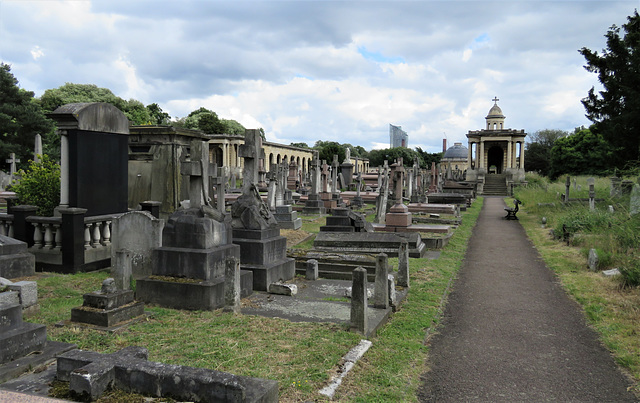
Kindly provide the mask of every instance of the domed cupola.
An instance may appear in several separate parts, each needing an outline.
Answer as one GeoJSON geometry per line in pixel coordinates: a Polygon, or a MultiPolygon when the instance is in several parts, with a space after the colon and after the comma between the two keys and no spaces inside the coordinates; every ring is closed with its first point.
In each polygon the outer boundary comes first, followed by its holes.
{"type": "Polygon", "coordinates": [[[504,122],[506,117],[503,114],[501,108],[496,104],[499,100],[496,96],[493,100],[494,104],[485,119],[487,124],[486,130],[500,130],[504,129],[504,122]]]}

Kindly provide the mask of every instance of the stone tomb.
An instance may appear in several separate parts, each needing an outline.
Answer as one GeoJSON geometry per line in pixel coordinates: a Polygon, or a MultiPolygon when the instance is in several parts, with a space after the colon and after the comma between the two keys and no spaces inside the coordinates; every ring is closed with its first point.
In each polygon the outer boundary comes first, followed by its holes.
{"type": "Polygon", "coordinates": [[[297,217],[297,212],[293,210],[291,205],[283,205],[275,207],[275,212],[274,216],[278,224],[279,228],[284,229],[300,229],[302,225],[302,219],[299,217],[297,217]]]}
{"type": "Polygon", "coordinates": [[[278,401],[278,382],[271,380],[240,376],[208,369],[166,364],[147,361],[148,351],[143,347],[130,346],[112,354],[103,354],[80,350],[71,351],[58,357],[57,364],[57,380],[68,381],[70,390],[77,396],[86,400],[96,400],[110,387],[154,397],[172,398],[181,401],[212,402],[256,402],[269,403],[278,401]]]}
{"type": "Polygon", "coordinates": [[[46,336],[46,325],[23,322],[22,306],[18,304],[9,304],[1,303],[0,308],[0,384],[14,378],[25,372],[33,369],[51,359],[57,354],[67,351],[76,346],[66,343],[47,341],[46,336]]]}
{"type": "Polygon", "coordinates": [[[26,243],[4,235],[0,235],[0,277],[8,278],[9,279],[21,277],[30,276],[35,273],[35,256],[27,251],[27,245],[26,243]]]}
{"type": "Polygon", "coordinates": [[[118,290],[113,279],[109,278],[102,282],[101,290],[89,293],[83,294],[83,305],[72,309],[71,312],[71,321],[64,324],[82,324],[87,325],[98,330],[113,331],[134,321],[144,318],[144,303],[134,301],[134,292],[131,290],[118,290]]]}
{"type": "Polygon", "coordinates": [[[327,232],[319,232],[314,241],[314,249],[324,251],[336,253],[384,253],[391,257],[397,257],[403,239],[407,239],[410,257],[424,257],[426,253],[426,246],[423,242],[419,233],[398,232],[392,233],[385,233],[381,232],[367,233],[327,232]]]}
{"type": "MultiPolygon", "coordinates": [[[[226,260],[231,257],[240,258],[240,247],[231,242],[231,224],[230,217],[208,205],[208,188],[209,166],[201,161],[208,161],[208,151],[203,142],[196,139],[191,146],[191,161],[184,162],[183,173],[189,177],[190,187],[190,208],[177,211],[170,216],[163,231],[162,247],[154,249],[152,253],[152,275],[136,282],[136,298],[141,301],[175,309],[214,310],[223,307],[225,303],[224,295],[226,260]]],[[[242,271],[241,276],[241,296],[248,296],[252,291],[252,272],[242,271]]]]}
{"type": "Polygon", "coordinates": [[[240,246],[240,260],[242,269],[249,270],[253,273],[253,290],[266,291],[271,283],[291,280],[295,274],[295,260],[286,256],[286,238],[280,235],[280,231],[276,220],[266,204],[262,201],[255,184],[257,177],[258,161],[263,155],[261,138],[258,130],[246,130],[245,143],[239,147],[239,155],[244,158],[243,181],[242,194],[231,207],[233,234],[233,244],[240,246]]]}
{"type": "Polygon", "coordinates": [[[373,232],[373,226],[368,222],[362,214],[355,212],[348,208],[334,208],[332,211],[332,216],[326,217],[326,225],[320,227],[320,231],[331,232],[373,232]]]}

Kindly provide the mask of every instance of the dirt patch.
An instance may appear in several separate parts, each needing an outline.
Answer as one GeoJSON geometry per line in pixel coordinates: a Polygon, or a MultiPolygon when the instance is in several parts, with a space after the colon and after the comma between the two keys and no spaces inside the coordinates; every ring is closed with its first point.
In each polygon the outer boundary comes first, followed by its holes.
{"type": "Polygon", "coordinates": [[[291,247],[305,240],[311,233],[301,230],[285,229],[281,229],[280,234],[287,238],[287,247],[291,247]]]}

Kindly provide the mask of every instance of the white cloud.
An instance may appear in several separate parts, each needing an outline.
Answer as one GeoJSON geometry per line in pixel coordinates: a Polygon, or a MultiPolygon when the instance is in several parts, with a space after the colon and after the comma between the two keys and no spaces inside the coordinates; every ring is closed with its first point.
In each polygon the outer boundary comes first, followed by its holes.
{"type": "Polygon", "coordinates": [[[36,46],[32,48],[30,52],[34,61],[44,56],[44,51],[38,46],[36,46]]]}

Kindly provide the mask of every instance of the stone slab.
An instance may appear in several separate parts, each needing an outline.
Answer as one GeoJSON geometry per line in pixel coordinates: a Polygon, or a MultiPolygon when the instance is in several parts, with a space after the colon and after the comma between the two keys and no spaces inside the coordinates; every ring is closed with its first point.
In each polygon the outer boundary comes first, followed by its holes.
{"type": "Polygon", "coordinates": [[[277,236],[265,239],[234,238],[233,243],[240,246],[240,260],[242,265],[263,265],[278,261],[286,257],[286,238],[283,236],[277,236]]]}
{"type": "Polygon", "coordinates": [[[35,255],[27,252],[20,253],[0,255],[0,277],[2,277],[10,279],[22,277],[31,276],[35,274],[35,255]]]}
{"type": "Polygon", "coordinates": [[[6,331],[0,334],[0,364],[4,364],[17,358],[23,357],[30,353],[41,350],[44,346],[46,342],[46,326],[38,324],[23,322],[19,326],[6,331]]]}
{"type": "MultiPolygon", "coordinates": [[[[22,374],[28,371],[33,370],[41,366],[45,365],[52,360],[58,355],[76,348],[75,344],[66,343],[51,341],[47,341],[41,350],[36,354],[32,354],[13,360],[6,364],[0,366],[0,388],[15,390],[24,390],[24,386],[25,382],[18,379],[12,382],[7,382],[13,379],[17,378],[22,374]]],[[[48,390],[47,382],[39,388],[48,390]]],[[[0,402],[3,401],[2,396],[0,393],[0,402]]]]}
{"type": "Polygon", "coordinates": [[[115,308],[106,310],[98,310],[84,306],[71,309],[71,322],[77,322],[89,324],[101,327],[112,327],[122,322],[125,322],[144,315],[144,302],[134,302],[129,304],[115,308]]]}
{"type": "Polygon", "coordinates": [[[5,235],[0,235],[0,255],[11,255],[15,254],[26,253],[28,248],[26,243],[22,241],[16,239],[5,235]]]}
{"type": "Polygon", "coordinates": [[[295,261],[294,259],[286,257],[277,261],[262,265],[254,265],[241,263],[241,268],[244,270],[250,270],[253,274],[253,290],[262,291],[266,291],[271,283],[281,282],[291,280],[295,275],[295,261]]]}
{"type": "Polygon", "coordinates": [[[385,253],[391,257],[397,257],[402,238],[408,239],[410,252],[410,257],[423,257],[426,251],[425,245],[422,241],[419,233],[402,232],[392,233],[376,232],[367,233],[319,232],[314,241],[314,249],[337,253],[385,253]]]}
{"type": "MultiPolygon", "coordinates": [[[[224,307],[224,277],[220,277],[212,280],[193,283],[180,282],[180,278],[175,281],[166,281],[149,278],[138,280],[136,283],[136,299],[147,303],[174,309],[201,310],[213,310],[224,307]]],[[[251,271],[241,270],[241,297],[244,298],[250,295],[253,288],[253,274],[251,271]]]]}
{"type": "Polygon", "coordinates": [[[117,291],[114,293],[105,294],[100,292],[87,293],[83,295],[83,305],[99,309],[113,309],[117,307],[132,303],[134,300],[134,292],[130,289],[125,291],[117,291]]]}

